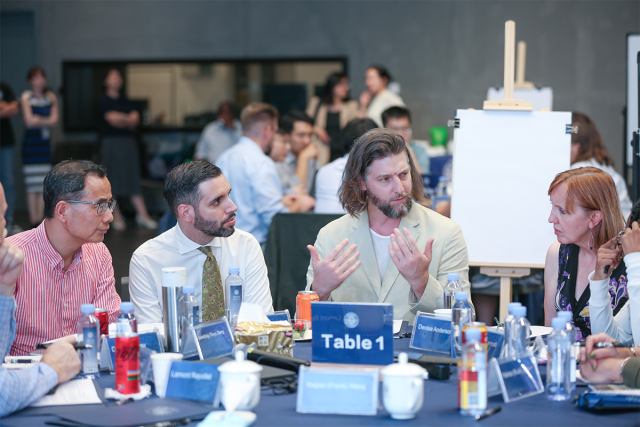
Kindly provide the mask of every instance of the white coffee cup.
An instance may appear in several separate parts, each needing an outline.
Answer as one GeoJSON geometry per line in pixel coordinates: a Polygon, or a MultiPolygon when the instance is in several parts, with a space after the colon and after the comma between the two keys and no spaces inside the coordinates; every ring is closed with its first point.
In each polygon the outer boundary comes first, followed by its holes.
{"type": "Polygon", "coordinates": [[[434,310],[435,317],[440,319],[447,320],[451,320],[452,318],[452,309],[438,309],[434,310]]]}
{"type": "Polygon", "coordinates": [[[406,353],[401,353],[398,357],[398,363],[391,364],[382,369],[383,381],[383,403],[386,410],[390,413],[392,418],[397,419],[410,419],[415,417],[418,411],[422,408],[424,397],[424,379],[429,377],[427,371],[423,368],[415,364],[408,363],[408,357],[406,353]]]}
{"type": "Polygon", "coordinates": [[[164,398],[166,393],[169,375],[173,361],[179,361],[183,359],[183,355],[179,353],[156,353],[151,355],[152,366],[154,378],[155,391],[157,396],[164,398]]]}
{"type": "Polygon", "coordinates": [[[235,361],[230,361],[220,365],[218,369],[220,373],[220,399],[224,406],[226,411],[231,412],[238,410],[249,411],[253,409],[258,405],[260,398],[260,373],[263,368],[258,364],[252,361],[245,360],[244,352],[238,350],[235,354],[235,361]]]}

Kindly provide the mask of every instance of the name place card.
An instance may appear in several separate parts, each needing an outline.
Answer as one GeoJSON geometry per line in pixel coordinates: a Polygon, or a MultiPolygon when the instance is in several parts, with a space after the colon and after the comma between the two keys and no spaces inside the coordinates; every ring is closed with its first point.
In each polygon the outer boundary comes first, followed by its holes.
{"type": "Polygon", "coordinates": [[[521,399],[544,392],[544,387],[541,379],[536,360],[533,356],[528,356],[515,359],[492,359],[490,369],[494,371],[491,373],[497,377],[505,403],[521,399]]]}
{"type": "Polygon", "coordinates": [[[385,365],[393,363],[393,306],[389,304],[353,304],[325,302],[312,302],[312,323],[313,327],[312,350],[312,361],[316,363],[331,363],[385,365]]]}
{"type": "Polygon", "coordinates": [[[430,313],[418,312],[415,318],[414,326],[409,347],[426,351],[426,353],[449,357],[455,357],[451,344],[452,325],[450,320],[441,319],[430,313]]]}
{"type": "Polygon", "coordinates": [[[172,397],[197,401],[213,402],[214,401],[219,379],[218,365],[205,363],[200,363],[184,361],[174,361],[171,366],[167,386],[166,397],[172,397]]]}
{"type": "Polygon", "coordinates": [[[234,344],[234,337],[226,317],[224,315],[221,319],[200,323],[194,326],[190,326],[184,337],[181,348],[181,352],[185,359],[194,357],[198,357],[201,360],[226,356],[231,354],[234,344]]]}
{"type": "Polygon", "coordinates": [[[316,368],[301,366],[299,372],[296,411],[303,413],[338,414],[355,415],[376,415],[378,404],[379,370],[375,369],[349,370],[316,368]]]}

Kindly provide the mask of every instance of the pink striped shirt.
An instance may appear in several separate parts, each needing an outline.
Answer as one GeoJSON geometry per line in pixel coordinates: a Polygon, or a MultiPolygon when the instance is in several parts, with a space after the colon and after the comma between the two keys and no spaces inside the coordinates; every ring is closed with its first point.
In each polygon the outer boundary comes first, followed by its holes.
{"type": "Polygon", "coordinates": [[[92,303],[98,308],[106,308],[109,313],[109,323],[114,323],[119,315],[121,301],[115,289],[115,282],[111,256],[104,243],[86,243],[77,250],[67,272],[63,271],[64,263],[62,256],[50,245],[43,222],[36,228],[7,238],[10,243],[21,248],[25,255],[23,271],[16,284],[15,295],[17,307],[15,314],[16,320],[16,336],[9,355],[24,355],[34,351],[34,347],[38,343],[77,333],[77,322],[81,314],[81,305],[92,303]]]}

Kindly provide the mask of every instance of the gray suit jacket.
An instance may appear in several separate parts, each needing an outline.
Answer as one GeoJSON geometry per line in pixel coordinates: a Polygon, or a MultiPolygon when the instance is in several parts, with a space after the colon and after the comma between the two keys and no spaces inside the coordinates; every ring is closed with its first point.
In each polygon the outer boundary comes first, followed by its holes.
{"type": "MultiPolygon", "coordinates": [[[[349,238],[351,244],[355,243],[360,254],[361,265],[337,288],[331,294],[329,300],[337,302],[358,302],[389,303],[394,305],[394,319],[403,319],[412,322],[417,311],[431,312],[444,306],[443,287],[447,282],[447,273],[459,273],[460,284],[468,293],[470,289],[468,274],[468,260],[467,249],[461,229],[455,222],[414,202],[410,212],[401,220],[400,229],[407,228],[420,249],[424,251],[429,238],[434,237],[432,257],[429,269],[429,280],[422,298],[418,300],[407,281],[399,272],[392,258],[390,258],[382,281],[380,277],[370,232],[368,214],[366,210],[357,218],[346,215],[330,223],[320,230],[315,245],[321,260],[345,238],[349,238]]],[[[310,262],[307,275],[307,290],[311,289],[314,273],[310,262]]]]}

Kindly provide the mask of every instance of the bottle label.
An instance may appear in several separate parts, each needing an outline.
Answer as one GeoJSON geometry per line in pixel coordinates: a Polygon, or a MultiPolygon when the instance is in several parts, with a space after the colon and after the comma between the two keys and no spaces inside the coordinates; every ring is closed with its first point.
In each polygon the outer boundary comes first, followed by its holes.
{"type": "Polygon", "coordinates": [[[459,405],[462,410],[472,409],[484,409],[487,405],[487,384],[486,355],[484,352],[477,352],[472,360],[466,363],[466,367],[463,361],[458,367],[462,367],[459,382],[459,405]]]}
{"type": "Polygon", "coordinates": [[[243,299],[242,290],[242,285],[238,285],[236,286],[230,286],[229,289],[230,294],[229,297],[230,306],[229,307],[231,316],[239,314],[241,304],[243,299]]]}
{"type": "Polygon", "coordinates": [[[199,306],[195,306],[193,307],[192,308],[192,325],[194,326],[198,324],[199,322],[200,311],[200,307],[199,306]]]}
{"type": "Polygon", "coordinates": [[[99,370],[97,358],[98,346],[98,336],[97,329],[94,325],[90,327],[84,327],[82,335],[82,344],[92,347],[88,349],[81,350],[82,368],[82,372],[86,374],[91,373],[98,373],[99,370]]]}
{"type": "Polygon", "coordinates": [[[572,357],[571,360],[570,378],[570,382],[573,383],[577,382],[576,381],[576,375],[577,365],[576,358],[572,357]]]}

